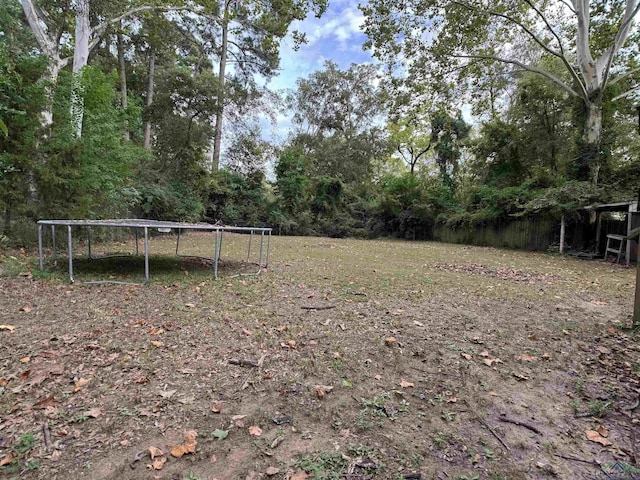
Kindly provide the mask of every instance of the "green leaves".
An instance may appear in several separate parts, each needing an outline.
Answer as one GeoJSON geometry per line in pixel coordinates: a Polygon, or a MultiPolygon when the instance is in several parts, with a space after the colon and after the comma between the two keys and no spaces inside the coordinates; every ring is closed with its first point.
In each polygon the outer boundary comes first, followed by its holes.
{"type": "Polygon", "coordinates": [[[226,438],[228,436],[229,432],[230,431],[226,430],[217,429],[212,432],[212,436],[218,439],[218,440],[222,440],[226,438]]]}

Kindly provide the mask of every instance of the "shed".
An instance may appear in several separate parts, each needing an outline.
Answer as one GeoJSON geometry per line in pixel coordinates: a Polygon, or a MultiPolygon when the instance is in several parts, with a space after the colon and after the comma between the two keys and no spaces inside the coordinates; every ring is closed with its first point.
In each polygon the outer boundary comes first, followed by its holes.
{"type": "MultiPolygon", "coordinates": [[[[630,235],[633,230],[640,226],[640,213],[638,210],[638,200],[603,204],[596,204],[584,207],[580,210],[586,211],[590,216],[591,223],[597,223],[595,238],[596,252],[602,251],[601,245],[606,238],[608,241],[615,240],[620,241],[620,247],[624,249],[624,254],[626,265],[629,266],[638,256],[638,240],[630,238],[630,235]],[[603,213],[616,213],[624,217],[624,228],[615,235],[607,231],[603,231],[603,213]]],[[[607,255],[606,246],[605,248],[605,256],[607,255]]],[[[609,246],[609,242],[607,242],[607,247],[609,246]]]]}

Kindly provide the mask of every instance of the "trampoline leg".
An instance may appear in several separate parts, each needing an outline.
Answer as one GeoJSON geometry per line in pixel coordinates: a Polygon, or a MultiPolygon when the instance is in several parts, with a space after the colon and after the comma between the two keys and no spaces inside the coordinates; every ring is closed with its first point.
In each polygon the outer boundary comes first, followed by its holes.
{"type": "Polygon", "coordinates": [[[265,268],[267,268],[269,263],[270,250],[271,232],[270,230],[268,233],[267,244],[267,248],[266,259],[265,268]]]}
{"type": "Polygon", "coordinates": [[[90,227],[87,227],[87,233],[88,251],[88,257],[89,259],[93,259],[91,249],[91,236],[90,227]]]}
{"type": "Polygon", "coordinates": [[[220,253],[219,248],[220,241],[219,238],[220,230],[216,230],[215,234],[214,253],[214,277],[217,281],[218,277],[218,265],[220,253]]]}
{"type": "Polygon", "coordinates": [[[181,233],[181,229],[179,227],[177,230],[176,251],[176,256],[179,256],[179,245],[181,233]]]}
{"type": "Polygon", "coordinates": [[[68,225],[68,262],[69,274],[70,282],[74,284],[73,271],[73,262],[72,239],[72,230],[71,225],[68,225]]]}
{"type": "Polygon", "coordinates": [[[144,243],[145,265],[145,283],[149,283],[149,268],[148,247],[148,227],[144,227],[144,243]]]}
{"type": "Polygon", "coordinates": [[[253,229],[252,231],[251,229],[250,236],[248,251],[247,258],[247,263],[249,262],[250,258],[251,249],[252,245],[252,241],[254,233],[253,229]]]}
{"type": "Polygon", "coordinates": [[[136,256],[140,255],[139,254],[138,241],[139,243],[139,235],[138,228],[134,227],[135,237],[135,246],[136,256]]]}
{"type": "Polygon", "coordinates": [[[54,266],[57,266],[57,255],[56,236],[55,225],[52,225],[51,228],[52,239],[53,249],[53,262],[54,266]]]}
{"type": "Polygon", "coordinates": [[[43,257],[42,236],[42,225],[38,224],[38,237],[39,257],[39,265],[41,272],[43,269],[43,257]]]}
{"type": "Polygon", "coordinates": [[[261,232],[260,247],[259,266],[259,272],[262,267],[263,250],[264,238],[264,231],[261,232]]]}

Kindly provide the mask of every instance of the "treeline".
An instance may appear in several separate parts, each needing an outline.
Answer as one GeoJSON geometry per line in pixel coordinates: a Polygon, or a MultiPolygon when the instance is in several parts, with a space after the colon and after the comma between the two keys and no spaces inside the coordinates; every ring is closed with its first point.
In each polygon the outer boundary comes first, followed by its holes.
{"type": "MultiPolygon", "coordinates": [[[[243,2],[136,5],[80,1],[73,7],[61,3],[0,0],[0,187],[1,244],[27,245],[35,242],[35,221],[39,218],[101,218],[138,217],[182,221],[222,221],[228,224],[270,226],[281,234],[375,237],[430,238],[435,224],[468,225],[505,222],[530,215],[558,217],[590,202],[635,199],[640,187],[640,146],[633,96],[620,95],[620,85],[633,86],[634,71],[604,93],[596,149],[584,126],[593,119],[583,100],[557,85],[576,81],[561,59],[546,51],[529,65],[554,75],[550,78],[530,69],[488,68],[484,58],[455,83],[427,72],[396,75],[370,64],[341,69],[329,62],[284,94],[267,90],[262,80],[276,74],[280,41],[288,36],[301,43],[305,36],[288,30],[293,21],[324,10],[325,2],[243,2]],[[285,111],[292,122],[285,141],[275,144],[264,138],[259,121],[285,111]],[[82,43],[82,28],[89,37],[82,43]]],[[[593,42],[604,49],[617,30],[598,24],[593,42]]],[[[632,67],[638,58],[628,54],[623,60],[632,67]]],[[[617,18],[611,13],[609,23],[615,27],[617,18]]]]}

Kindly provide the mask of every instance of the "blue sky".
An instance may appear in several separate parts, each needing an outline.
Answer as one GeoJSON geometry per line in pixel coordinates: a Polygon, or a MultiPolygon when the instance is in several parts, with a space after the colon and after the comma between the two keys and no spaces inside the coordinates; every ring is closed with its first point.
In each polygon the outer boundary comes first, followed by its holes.
{"type": "MultiPolygon", "coordinates": [[[[307,44],[301,46],[296,52],[293,48],[293,42],[289,37],[281,44],[281,70],[279,75],[271,79],[269,86],[271,90],[291,89],[295,88],[297,79],[306,77],[311,73],[322,68],[325,61],[330,60],[336,63],[341,69],[346,69],[353,63],[369,63],[373,61],[369,51],[364,51],[362,46],[366,39],[362,29],[364,18],[358,7],[358,3],[350,0],[329,0],[328,9],[320,19],[311,14],[303,21],[295,21],[290,30],[297,30],[306,34],[307,44]]],[[[270,126],[263,125],[266,136],[283,140],[290,126],[289,118],[282,113],[278,118],[278,124],[275,130],[270,126]]]]}

